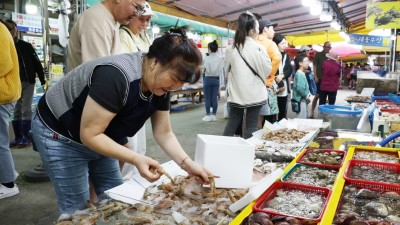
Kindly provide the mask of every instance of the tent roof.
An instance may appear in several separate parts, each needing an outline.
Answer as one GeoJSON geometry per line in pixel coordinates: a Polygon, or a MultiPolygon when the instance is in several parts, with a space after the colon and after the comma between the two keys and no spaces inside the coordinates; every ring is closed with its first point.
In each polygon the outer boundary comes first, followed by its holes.
{"type": "MultiPolygon", "coordinates": [[[[312,16],[309,12],[309,8],[302,5],[302,1],[298,0],[295,1],[291,0],[200,0],[149,0],[153,3],[175,8],[182,10],[196,16],[228,22],[232,22],[236,21],[239,15],[246,11],[260,14],[264,18],[278,23],[278,26],[275,28],[276,32],[286,35],[301,34],[306,34],[318,31],[329,31],[334,29],[330,27],[330,22],[321,22],[318,16],[312,16]]],[[[330,5],[333,11],[337,12],[341,20],[345,22],[347,27],[352,28],[362,29],[364,25],[366,14],[366,6],[368,1],[364,0],[328,0],[324,2],[330,5]]]]}

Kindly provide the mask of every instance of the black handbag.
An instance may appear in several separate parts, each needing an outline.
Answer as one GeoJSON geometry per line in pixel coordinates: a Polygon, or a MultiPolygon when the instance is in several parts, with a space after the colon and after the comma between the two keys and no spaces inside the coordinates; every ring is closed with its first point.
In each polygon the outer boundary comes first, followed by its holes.
{"type": "Polygon", "coordinates": [[[301,109],[300,106],[300,102],[296,101],[295,99],[291,99],[291,101],[292,111],[296,113],[299,113],[301,109]]]}

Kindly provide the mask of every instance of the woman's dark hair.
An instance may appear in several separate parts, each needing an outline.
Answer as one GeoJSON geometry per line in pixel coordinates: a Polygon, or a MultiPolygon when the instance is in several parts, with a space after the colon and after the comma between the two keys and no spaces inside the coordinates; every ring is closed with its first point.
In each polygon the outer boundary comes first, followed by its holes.
{"type": "Polygon", "coordinates": [[[149,51],[146,57],[150,59],[155,58],[158,60],[165,69],[171,69],[176,71],[177,79],[183,82],[192,84],[197,82],[200,77],[200,66],[202,62],[202,56],[196,45],[192,40],[187,38],[185,30],[179,28],[175,28],[177,29],[172,29],[168,32],[164,33],[164,35],[154,40],[153,44],[150,46],[149,51]]]}
{"type": "Polygon", "coordinates": [[[250,34],[250,31],[255,29],[255,24],[256,20],[254,16],[249,13],[243,13],[239,16],[238,21],[238,28],[236,31],[234,39],[234,45],[237,49],[238,48],[241,46],[243,47],[244,46],[246,37],[250,34]]]}
{"type": "Polygon", "coordinates": [[[216,40],[214,40],[214,41],[209,43],[209,47],[212,53],[213,52],[217,52],[218,50],[218,44],[216,40]]]}
{"type": "Polygon", "coordinates": [[[275,45],[277,45],[282,42],[285,38],[285,36],[280,34],[275,34],[272,40],[277,44],[275,45]]]}
{"type": "Polygon", "coordinates": [[[300,64],[298,63],[303,62],[304,58],[306,58],[308,57],[304,54],[300,54],[298,55],[297,55],[294,61],[295,63],[295,71],[296,71],[300,68],[300,64]]]}
{"type": "MultiPolygon", "coordinates": [[[[8,30],[10,31],[14,28],[12,26],[8,21],[7,19],[7,21],[0,18],[0,22],[5,25],[8,30]]],[[[15,22],[11,20],[14,24],[15,24],[15,22]]],[[[16,25],[15,26],[16,28],[16,25]]]]}

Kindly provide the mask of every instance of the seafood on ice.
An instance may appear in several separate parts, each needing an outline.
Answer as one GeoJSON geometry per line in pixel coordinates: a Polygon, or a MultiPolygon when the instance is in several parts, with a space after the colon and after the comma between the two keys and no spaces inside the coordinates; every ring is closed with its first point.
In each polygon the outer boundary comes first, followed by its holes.
{"type": "MultiPolygon", "coordinates": [[[[109,224],[118,225],[225,225],[230,223],[237,214],[230,211],[228,207],[247,193],[248,189],[216,189],[214,179],[216,176],[210,178],[210,187],[204,187],[199,177],[194,177],[176,176],[171,183],[163,183],[158,186],[151,186],[146,189],[142,200],[138,203],[132,205],[109,199],[96,206],[91,204],[84,210],[75,212],[71,217],[58,221],[57,225],[90,225],[94,224],[99,225],[109,224]]],[[[166,174],[161,170],[154,170],[153,172],[166,174]]]]}
{"type": "Polygon", "coordinates": [[[279,143],[298,143],[300,139],[302,139],[308,132],[296,130],[297,129],[289,129],[283,128],[285,129],[280,129],[271,131],[264,133],[261,137],[263,140],[272,141],[279,143]]]}

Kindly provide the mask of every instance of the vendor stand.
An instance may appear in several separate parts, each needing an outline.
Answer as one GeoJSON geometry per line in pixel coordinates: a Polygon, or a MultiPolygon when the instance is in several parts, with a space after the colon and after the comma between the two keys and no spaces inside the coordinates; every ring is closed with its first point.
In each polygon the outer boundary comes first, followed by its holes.
{"type": "MultiPolygon", "coordinates": [[[[333,186],[332,187],[332,193],[328,199],[326,207],[322,214],[321,220],[318,224],[324,225],[327,224],[333,224],[334,219],[338,208],[339,202],[343,192],[345,185],[350,184],[345,182],[344,175],[348,168],[350,160],[354,159],[354,153],[358,151],[368,151],[381,153],[385,154],[390,153],[396,154],[398,159],[399,149],[387,148],[381,148],[361,146],[350,146],[348,150],[342,166],[339,169],[337,177],[333,186]]],[[[254,201],[247,206],[230,224],[242,224],[242,221],[252,213],[255,205],[258,201],[254,201]]],[[[296,166],[296,162],[299,158],[301,154],[299,154],[284,170],[285,174],[289,172],[292,168],[296,166]]],[[[395,189],[398,194],[400,190],[400,183],[399,187],[395,189]]],[[[278,180],[280,180],[284,175],[282,177],[278,178],[276,182],[282,182],[278,180]]],[[[365,188],[368,188],[368,185],[365,185],[365,188]]],[[[307,150],[303,150],[302,153],[305,151],[307,150]]],[[[384,190],[389,190],[388,188],[384,190]]]]}

